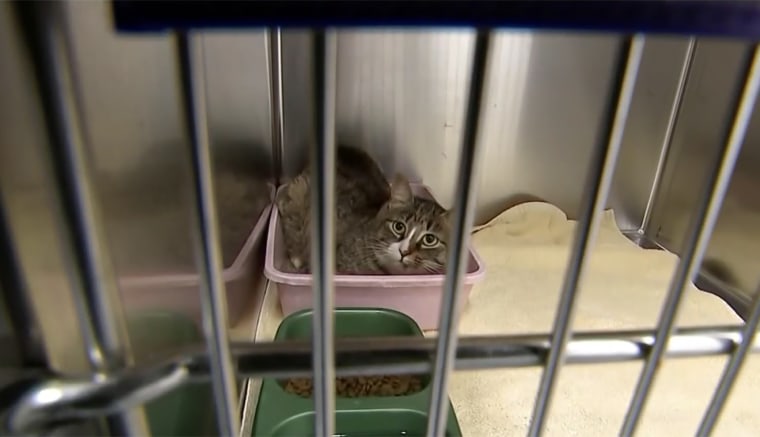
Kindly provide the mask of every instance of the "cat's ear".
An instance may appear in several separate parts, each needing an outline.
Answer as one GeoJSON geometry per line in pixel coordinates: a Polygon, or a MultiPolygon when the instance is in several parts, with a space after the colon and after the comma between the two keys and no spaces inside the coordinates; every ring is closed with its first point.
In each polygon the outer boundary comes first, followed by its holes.
{"type": "Polygon", "coordinates": [[[413,198],[411,187],[407,179],[403,175],[397,174],[396,175],[391,183],[391,187],[390,200],[388,204],[389,208],[395,208],[404,206],[412,202],[413,198]]]}

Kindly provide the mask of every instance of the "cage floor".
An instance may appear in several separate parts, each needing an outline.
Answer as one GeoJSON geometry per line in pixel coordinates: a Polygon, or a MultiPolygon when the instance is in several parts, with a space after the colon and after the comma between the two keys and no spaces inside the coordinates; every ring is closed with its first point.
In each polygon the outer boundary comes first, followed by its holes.
{"type": "MultiPolygon", "coordinates": [[[[459,335],[543,333],[551,330],[576,223],[554,206],[543,203],[527,203],[505,211],[473,236],[473,244],[481,255],[489,272],[484,282],[476,286],[461,319],[459,335]]],[[[676,255],[660,250],[645,250],[632,243],[617,229],[612,211],[607,211],[588,263],[588,270],[576,304],[574,330],[604,330],[647,329],[655,326],[677,259],[676,255]]],[[[559,436],[617,435],[642,366],[642,362],[565,366],[559,378],[546,435],[559,436]]],[[[464,435],[526,435],[541,374],[539,368],[527,368],[454,373],[449,392],[458,415],[464,435]]],[[[667,360],[661,367],[638,431],[640,435],[655,436],[694,435],[726,361],[726,357],[706,357],[686,360],[667,360]]],[[[760,425],[756,404],[756,394],[760,389],[760,360],[750,356],[714,435],[732,436],[757,435],[760,425]]],[[[690,286],[684,295],[677,323],[678,327],[741,323],[741,319],[719,298],[690,286]]]]}
{"type": "MultiPolygon", "coordinates": [[[[507,210],[486,225],[479,227],[473,238],[473,244],[482,256],[487,272],[484,281],[476,286],[461,318],[459,335],[545,333],[551,330],[576,223],[554,206],[543,203],[526,203],[507,210]]],[[[647,329],[655,327],[677,258],[674,254],[659,250],[645,250],[630,241],[617,229],[612,211],[607,211],[590,258],[584,284],[578,297],[573,330],[604,330],[647,329]]],[[[561,371],[546,432],[547,436],[596,436],[617,435],[642,366],[642,362],[566,366],[561,371]]],[[[526,435],[541,374],[540,368],[455,372],[450,383],[449,392],[464,436],[526,435]]],[[[649,436],[694,435],[726,361],[726,357],[706,357],[686,360],[667,360],[661,367],[639,429],[639,434],[649,436]]],[[[716,436],[755,436],[760,428],[755,395],[760,389],[760,357],[750,356],[715,431],[716,436]]],[[[741,323],[741,319],[719,298],[690,286],[685,294],[678,320],[678,327],[741,323]]],[[[282,318],[274,286],[270,283],[258,328],[257,340],[270,340],[282,318]]],[[[248,401],[257,402],[254,395],[248,401]]]]}

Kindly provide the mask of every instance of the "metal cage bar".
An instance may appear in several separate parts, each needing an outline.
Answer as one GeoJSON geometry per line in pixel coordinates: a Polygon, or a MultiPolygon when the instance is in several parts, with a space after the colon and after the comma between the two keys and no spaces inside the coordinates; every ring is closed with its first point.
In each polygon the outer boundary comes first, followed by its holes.
{"type": "Polygon", "coordinates": [[[567,343],[571,335],[571,327],[578,288],[582,282],[585,271],[587,254],[596,237],[606,200],[610,189],[618,155],[621,146],[626,119],[629,111],[638,70],[641,61],[645,39],[643,35],[637,35],[625,41],[618,73],[619,78],[610,103],[611,115],[603,144],[598,147],[588,172],[577,230],[575,234],[571,255],[567,268],[553,328],[552,343],[535,402],[533,413],[528,435],[537,436],[542,434],[544,425],[547,419],[553,392],[565,356],[567,343]]]}
{"type": "MultiPolygon", "coordinates": [[[[94,381],[88,376],[70,377],[51,376],[22,387],[17,394],[7,422],[17,434],[34,425],[42,425],[57,421],[91,418],[140,405],[191,381],[201,382],[210,380],[208,349],[201,344],[135,368],[130,368],[104,379],[94,381]],[[42,394],[52,388],[63,395],[55,401],[41,402],[42,394]]],[[[336,339],[336,374],[342,376],[418,373],[429,373],[434,365],[430,359],[437,346],[437,339],[412,337],[382,337],[369,342],[365,339],[347,338],[336,339]]],[[[454,369],[469,370],[542,366],[551,346],[551,334],[475,337],[462,337],[458,343],[454,369]]],[[[312,345],[308,340],[291,342],[239,343],[231,345],[240,377],[288,378],[312,376],[312,345]]],[[[655,338],[655,331],[607,331],[603,332],[578,332],[567,344],[566,364],[598,364],[639,360],[645,358],[655,338]]],[[[740,326],[681,329],[670,338],[666,352],[667,358],[681,358],[730,354],[735,350],[737,343],[748,340],[740,326]]],[[[749,345],[751,352],[760,352],[760,339],[756,338],[749,345]]]]}
{"type": "Polygon", "coordinates": [[[335,210],[335,121],[337,58],[337,35],[331,30],[317,30],[313,34],[315,123],[317,131],[316,140],[311,158],[311,203],[312,207],[311,224],[311,254],[313,301],[313,394],[315,409],[315,430],[317,436],[332,436],[334,429],[334,345],[333,326],[334,234],[333,230],[335,210]]]}
{"type": "Polygon", "coordinates": [[[22,273],[21,264],[17,250],[17,243],[13,236],[4,203],[4,196],[0,192],[0,253],[4,254],[0,265],[0,295],[2,299],[0,310],[5,310],[16,338],[12,346],[18,354],[17,362],[25,367],[43,367],[46,362],[46,352],[43,347],[39,333],[38,318],[35,313],[30,297],[30,293],[26,279],[22,273]]]}
{"type": "Polygon", "coordinates": [[[273,28],[267,30],[267,60],[269,68],[269,90],[271,121],[271,131],[273,158],[275,184],[279,186],[282,176],[282,162],[284,131],[284,111],[282,75],[282,36],[280,28],[273,28]]]}
{"type": "Polygon", "coordinates": [[[662,179],[667,161],[670,155],[672,139],[677,121],[681,111],[686,85],[689,79],[697,44],[696,38],[691,37],[688,41],[681,70],[679,74],[678,82],[676,86],[676,91],[663,138],[660,152],[652,183],[651,189],[648,196],[646,205],[638,231],[642,235],[646,234],[650,224],[651,218],[660,188],[662,179]]]}
{"type": "MultiPolygon", "coordinates": [[[[62,15],[62,5],[50,4],[20,4],[16,5],[30,53],[43,108],[48,135],[48,158],[52,166],[55,185],[55,205],[66,247],[72,254],[70,281],[72,285],[73,297],[89,364],[95,372],[113,372],[133,363],[117,284],[100,219],[100,211],[92,181],[77,99],[77,88],[70,62],[72,56],[62,15]]],[[[142,408],[125,411],[107,417],[111,433],[148,435],[147,425],[142,408]]]]}
{"type": "Polygon", "coordinates": [[[200,293],[203,329],[209,353],[209,361],[216,408],[217,420],[221,435],[234,436],[239,434],[239,425],[235,377],[235,371],[232,365],[227,328],[228,324],[225,285],[222,275],[222,262],[218,226],[215,209],[211,157],[209,147],[203,50],[201,36],[179,32],[176,38],[186,122],[190,140],[189,147],[194,199],[194,216],[197,264],[200,271],[201,282],[200,293]]]}
{"type": "Polygon", "coordinates": [[[682,296],[688,282],[693,281],[698,272],[716,221],[748,128],[760,85],[760,44],[753,50],[746,74],[745,81],[720,156],[712,164],[704,187],[701,191],[697,207],[687,233],[680,260],[675,270],[666,299],[658,322],[656,339],[640,376],[629,406],[621,431],[621,435],[628,436],[634,432],[639,421],[639,417],[644,407],[674,325],[682,296]]]}
{"type": "Polygon", "coordinates": [[[713,396],[700,424],[699,428],[696,435],[702,437],[711,435],[714,427],[740,371],[755,340],[760,322],[760,284],[756,289],[750,315],[742,332],[741,341],[736,347],[729,360],[726,366],[713,396]]]}
{"type": "Polygon", "coordinates": [[[481,29],[476,32],[462,144],[455,194],[455,203],[453,215],[453,230],[449,243],[447,258],[447,264],[440,315],[438,339],[432,376],[432,384],[427,429],[427,436],[432,437],[444,435],[446,426],[448,401],[447,388],[456,350],[458,321],[459,317],[459,298],[469,255],[468,249],[474,213],[476,184],[471,181],[479,166],[478,127],[486,77],[486,72],[490,42],[492,37],[490,29],[481,29]]]}

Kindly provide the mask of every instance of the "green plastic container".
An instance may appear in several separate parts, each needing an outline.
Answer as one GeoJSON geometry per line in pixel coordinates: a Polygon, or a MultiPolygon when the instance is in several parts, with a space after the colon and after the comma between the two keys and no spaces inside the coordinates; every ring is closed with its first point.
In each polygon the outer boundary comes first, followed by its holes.
{"type": "MultiPolygon", "coordinates": [[[[426,430],[428,406],[431,388],[426,378],[423,390],[409,396],[348,398],[336,396],[336,435],[350,437],[423,436],[426,430]]],[[[314,409],[312,400],[286,392],[275,379],[265,379],[262,384],[253,427],[253,436],[302,436],[313,435],[314,409]]],[[[384,309],[346,309],[335,309],[335,334],[340,337],[401,336],[423,336],[421,330],[413,320],[400,312],[384,309]]],[[[306,339],[311,338],[311,309],[291,314],[282,321],[275,336],[275,341],[306,339]]],[[[461,436],[461,431],[453,409],[450,404],[446,436],[461,436]]]]}
{"type": "MultiPolygon", "coordinates": [[[[212,391],[210,383],[189,383],[150,402],[146,403],[145,410],[151,434],[157,436],[202,436],[217,435],[216,418],[212,391]]],[[[127,322],[133,354],[138,361],[158,351],[163,351],[203,341],[193,321],[182,315],[163,311],[148,311],[128,315],[127,322]]]]}

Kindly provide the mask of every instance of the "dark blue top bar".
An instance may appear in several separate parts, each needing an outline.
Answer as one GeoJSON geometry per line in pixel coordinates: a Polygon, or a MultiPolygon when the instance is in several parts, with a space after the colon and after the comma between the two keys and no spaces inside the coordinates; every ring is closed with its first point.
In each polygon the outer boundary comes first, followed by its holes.
{"type": "Polygon", "coordinates": [[[117,29],[123,31],[163,31],[173,29],[253,28],[274,26],[299,27],[411,26],[415,27],[456,26],[583,31],[638,32],[661,34],[726,36],[760,39],[760,2],[747,0],[735,1],[642,0],[546,1],[453,0],[445,1],[421,0],[334,0],[330,1],[258,0],[113,0],[113,11],[117,29]]]}

